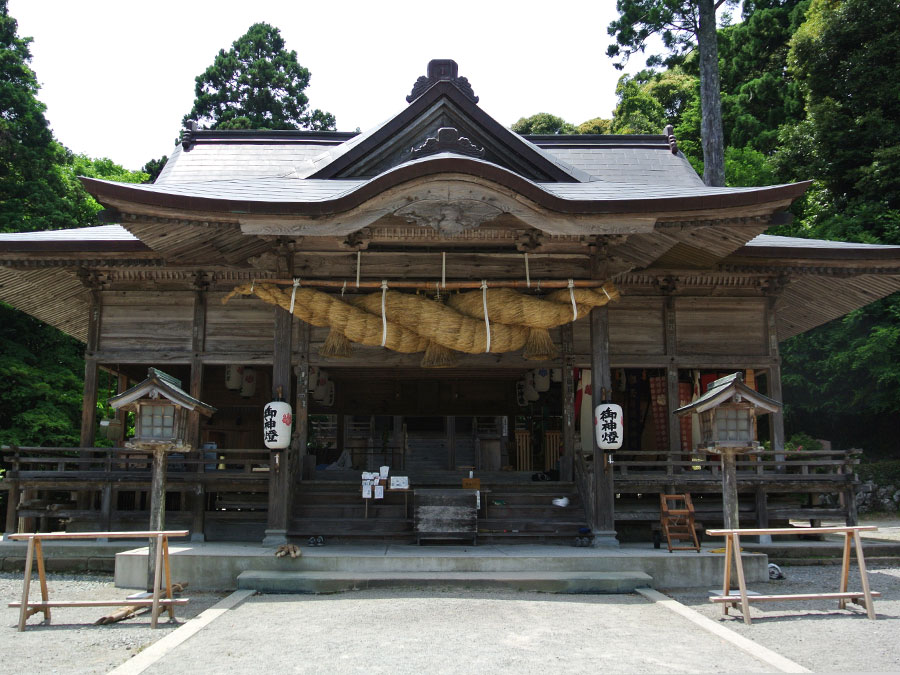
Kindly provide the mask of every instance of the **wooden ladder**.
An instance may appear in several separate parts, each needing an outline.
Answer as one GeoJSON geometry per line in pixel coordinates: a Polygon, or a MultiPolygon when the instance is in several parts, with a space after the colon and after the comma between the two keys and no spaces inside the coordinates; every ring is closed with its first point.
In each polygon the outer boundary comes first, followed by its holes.
{"type": "Polygon", "coordinates": [[[666,538],[669,552],[676,550],[695,550],[700,553],[700,545],[696,534],[694,509],[689,492],[682,494],[660,494],[660,507],[661,511],[660,520],[662,530],[666,538]],[[692,545],[674,546],[672,542],[678,543],[682,541],[693,542],[692,545]]]}

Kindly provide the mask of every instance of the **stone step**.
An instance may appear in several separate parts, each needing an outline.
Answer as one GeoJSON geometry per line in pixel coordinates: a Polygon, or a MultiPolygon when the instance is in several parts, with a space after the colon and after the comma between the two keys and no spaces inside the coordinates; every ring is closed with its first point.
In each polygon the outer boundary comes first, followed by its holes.
{"type": "Polygon", "coordinates": [[[640,587],[653,587],[653,580],[647,573],[636,571],[604,572],[551,572],[529,571],[499,572],[416,572],[410,571],[388,572],[332,572],[247,570],[237,576],[238,589],[253,589],[265,593],[328,593],[377,588],[437,588],[450,587],[470,589],[526,591],[557,593],[629,593],[640,587]]]}

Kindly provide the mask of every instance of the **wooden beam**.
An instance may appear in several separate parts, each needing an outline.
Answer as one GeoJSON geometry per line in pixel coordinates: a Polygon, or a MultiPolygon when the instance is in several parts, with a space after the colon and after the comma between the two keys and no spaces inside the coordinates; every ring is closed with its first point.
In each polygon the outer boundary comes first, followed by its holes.
{"type": "Polygon", "coordinates": [[[302,478],[303,463],[306,462],[309,428],[309,347],[310,325],[301,321],[295,321],[300,334],[297,351],[297,364],[294,369],[296,378],[296,394],[294,434],[290,450],[292,459],[291,470],[292,478],[288,493],[290,507],[292,503],[294,485],[298,484],[302,478]]]}
{"type": "MultiPolygon", "coordinates": [[[[767,334],[769,355],[773,362],[767,370],[767,395],[777,401],[783,403],[783,397],[781,377],[780,355],[776,319],[775,305],[777,298],[770,297],[767,308],[767,334]]],[[[779,453],[778,459],[784,459],[783,455],[785,443],[784,420],[783,409],[769,415],[770,435],[773,452],[779,453]]]]}
{"type": "MultiPolygon", "coordinates": [[[[612,468],[608,461],[608,456],[597,446],[596,435],[589,429],[593,447],[594,467],[593,473],[595,502],[593,530],[595,546],[617,546],[614,509],[615,499],[612,468]]],[[[590,316],[591,350],[593,400],[599,402],[601,389],[611,390],[611,374],[609,356],[609,323],[607,306],[592,308],[590,316]]]]}

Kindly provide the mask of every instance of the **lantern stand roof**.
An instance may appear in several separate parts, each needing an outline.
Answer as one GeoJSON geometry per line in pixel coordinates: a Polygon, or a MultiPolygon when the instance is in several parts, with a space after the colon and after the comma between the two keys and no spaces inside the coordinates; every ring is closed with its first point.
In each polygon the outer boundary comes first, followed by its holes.
{"type": "Polygon", "coordinates": [[[735,401],[745,401],[750,404],[755,415],[778,412],[783,408],[781,403],[759,393],[745,384],[741,373],[737,372],[719,379],[709,384],[707,392],[695,401],[673,411],[678,415],[684,415],[694,413],[701,413],[728,402],[735,401]]]}
{"type": "Polygon", "coordinates": [[[133,413],[137,408],[137,401],[143,399],[164,397],[176,405],[190,411],[196,411],[208,417],[213,415],[217,409],[191,396],[180,388],[181,381],[155,368],[150,367],[148,371],[148,378],[122,393],[110,398],[107,403],[114,409],[122,409],[133,413]]]}

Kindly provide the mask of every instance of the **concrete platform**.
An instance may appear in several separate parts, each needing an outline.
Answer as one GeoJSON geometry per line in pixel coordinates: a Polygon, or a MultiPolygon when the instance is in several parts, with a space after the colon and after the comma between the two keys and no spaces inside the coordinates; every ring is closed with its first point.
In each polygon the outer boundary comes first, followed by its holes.
{"type": "MultiPolygon", "coordinates": [[[[420,546],[404,544],[344,544],[315,547],[301,546],[302,556],[296,559],[274,557],[275,548],[252,544],[199,543],[179,544],[172,542],[169,547],[173,580],[189,582],[191,588],[199,590],[229,590],[239,587],[238,577],[245,572],[271,572],[313,574],[315,579],[355,580],[367,584],[389,579],[396,585],[397,575],[407,575],[411,585],[422,579],[447,579],[464,585],[466,573],[471,584],[483,583],[493,575],[530,575],[536,581],[572,574],[572,579],[594,577],[601,584],[602,575],[609,573],[640,573],[652,579],[640,584],[658,588],[687,587],[715,588],[722,580],[724,555],[708,551],[668,553],[649,544],[625,545],[614,548],[579,548],[571,546],[531,544],[493,544],[473,546],[420,546]]],[[[116,554],[115,582],[118,587],[142,588],[146,585],[147,547],[142,547],[116,554]]],[[[766,555],[745,553],[743,557],[748,583],[767,580],[767,559],[766,555]]]]}
{"type": "Polygon", "coordinates": [[[252,589],[267,593],[325,593],[384,588],[424,587],[461,588],[472,590],[502,590],[559,593],[630,593],[639,587],[652,587],[653,579],[644,572],[549,572],[522,571],[510,572],[371,572],[314,572],[246,571],[238,575],[238,589],[252,589]]]}

